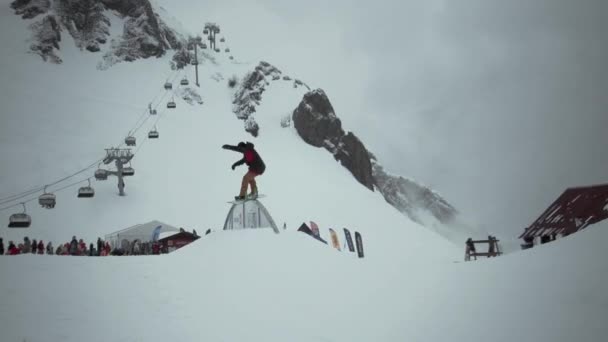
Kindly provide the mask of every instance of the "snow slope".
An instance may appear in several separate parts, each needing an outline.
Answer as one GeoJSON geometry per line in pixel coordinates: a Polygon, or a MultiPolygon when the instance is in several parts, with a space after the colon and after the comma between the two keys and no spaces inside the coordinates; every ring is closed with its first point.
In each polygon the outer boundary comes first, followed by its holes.
{"type": "Polygon", "coordinates": [[[267,231],[234,231],[214,233],[171,255],[158,257],[118,257],[102,258],[39,256],[0,257],[0,269],[9,276],[0,280],[0,319],[4,341],[175,341],[479,341],[489,339],[496,341],[602,341],[608,332],[605,321],[608,310],[608,268],[604,260],[605,244],[608,238],[608,224],[603,224],[567,238],[523,252],[485,261],[457,264],[405,257],[357,259],[351,255],[337,252],[303,234],[291,231],[280,235],[267,231]]]}
{"type": "MultiPolygon", "coordinates": [[[[210,227],[216,231],[174,254],[155,257],[84,258],[48,256],[0,257],[0,329],[3,341],[202,341],[398,341],[477,340],[491,338],[500,341],[595,341],[608,333],[602,320],[608,312],[606,263],[601,260],[608,235],[605,225],[533,250],[477,263],[452,263],[462,259],[463,250],[410,220],[386,203],[380,194],[364,189],[326,152],[303,143],[293,128],[281,128],[280,119],[298,104],[303,92],[277,80],[267,90],[254,118],[261,126],[259,138],[252,139],[231,111],[232,92],[226,85],[228,77],[249,71],[256,65],[231,63],[223,52],[214,63],[203,64],[200,91],[205,104],[192,106],[176,98],[177,110],[163,110],[170,95],[161,88],[166,79],[180,80],[181,75],[168,71],[169,58],[118,64],[104,72],[96,70],[97,57],[62,46],[63,65],[43,64],[38,57],[24,54],[25,24],[5,6],[0,7],[0,37],[5,49],[0,57],[3,79],[0,88],[3,110],[0,114],[0,197],[56,180],[101,159],[106,147],[119,145],[151,101],[159,107],[158,140],[145,140],[147,131],[154,126],[154,118],[145,122],[137,133],[138,143],[132,165],[137,175],[126,180],[126,197],[117,196],[116,180],[93,182],[97,197],[85,200],[76,198],[76,186],[57,193],[58,203],[54,210],[41,209],[34,201],[26,207],[34,222],[29,230],[7,230],[8,216],[21,208],[0,212],[0,237],[21,242],[23,236],[59,243],[75,235],[91,241],[112,231],[154,219],[201,232],[210,227]],[[285,222],[289,229],[278,235],[269,230],[220,232],[231,197],[237,194],[244,167],[232,172],[229,166],[241,156],[219,147],[242,140],[254,141],[267,165],[267,172],[258,180],[264,203],[280,227],[285,222]],[[307,220],[316,220],[325,239],[329,227],[362,231],[367,257],[361,260],[348,253],[340,253],[294,230],[307,220]],[[567,272],[550,265],[565,265],[567,272]]],[[[75,179],[92,177],[92,171],[75,179]]]]}

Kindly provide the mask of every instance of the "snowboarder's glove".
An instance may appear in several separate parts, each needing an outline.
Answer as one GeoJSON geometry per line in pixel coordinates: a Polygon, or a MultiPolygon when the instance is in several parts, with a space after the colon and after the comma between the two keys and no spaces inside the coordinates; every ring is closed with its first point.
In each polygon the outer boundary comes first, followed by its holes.
{"type": "Polygon", "coordinates": [[[224,149],[228,149],[230,146],[231,145],[225,144],[221,147],[224,149]]]}
{"type": "Polygon", "coordinates": [[[235,164],[234,164],[231,166],[232,170],[236,170],[235,169],[237,165],[235,164]]]}

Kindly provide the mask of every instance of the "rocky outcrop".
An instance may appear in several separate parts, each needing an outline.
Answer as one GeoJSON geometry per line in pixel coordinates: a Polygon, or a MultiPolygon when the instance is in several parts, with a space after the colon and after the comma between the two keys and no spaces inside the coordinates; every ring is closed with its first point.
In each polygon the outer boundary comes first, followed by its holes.
{"type": "Polygon", "coordinates": [[[49,0],[16,0],[11,3],[11,8],[15,10],[15,14],[22,16],[23,19],[31,19],[41,14],[45,14],[49,9],[51,4],[49,0]]]}
{"type": "Polygon", "coordinates": [[[130,62],[138,59],[163,56],[169,49],[180,50],[185,43],[185,39],[166,25],[154,11],[151,4],[148,0],[129,0],[125,1],[113,0],[103,0],[107,7],[119,12],[126,17],[122,37],[112,40],[111,48],[103,57],[103,62],[99,64],[99,69],[104,69],[114,64],[125,61],[130,62]]]}
{"type": "Polygon", "coordinates": [[[30,51],[40,56],[44,61],[56,64],[62,63],[62,59],[54,52],[59,49],[59,43],[61,39],[61,28],[56,18],[52,15],[48,15],[41,20],[30,25],[30,29],[33,35],[33,42],[30,46],[30,51]]]}
{"type": "Polygon", "coordinates": [[[56,63],[62,61],[59,56],[60,44],[49,44],[49,37],[59,37],[53,40],[58,43],[63,32],[68,32],[80,50],[92,52],[99,52],[106,43],[111,42],[98,67],[104,69],[116,63],[146,58],[163,56],[168,50],[180,50],[186,40],[173,29],[168,26],[155,11],[149,0],[16,0],[10,3],[16,14],[25,19],[31,19],[36,18],[43,14],[48,14],[44,18],[31,25],[34,42],[31,46],[31,51],[41,56],[44,60],[56,63]],[[110,37],[110,15],[118,15],[124,22],[121,36],[110,37]]]}
{"type": "Polygon", "coordinates": [[[383,195],[386,201],[401,212],[417,222],[424,224],[426,223],[423,213],[429,213],[436,219],[442,223],[447,223],[453,220],[457,214],[457,210],[438,194],[430,189],[412,180],[399,176],[389,174],[384,169],[375,159],[375,157],[371,156],[373,175],[375,184],[377,188],[383,195]]]}
{"type": "Polygon", "coordinates": [[[239,119],[245,120],[245,130],[255,136],[259,134],[259,127],[252,115],[256,112],[256,108],[260,103],[262,99],[262,94],[270,84],[269,80],[281,76],[281,71],[267,62],[261,61],[255,69],[244,77],[234,96],[233,105],[233,111],[239,119]]]}
{"type": "Polygon", "coordinates": [[[458,213],[451,205],[435,192],[413,181],[386,173],[382,167],[359,139],[351,132],[345,133],[340,120],[336,115],[332,106],[324,90],[318,89],[307,93],[293,113],[292,118],[295,128],[301,138],[310,145],[324,148],[334,155],[335,159],[351,172],[357,181],[372,191],[376,189],[382,193],[386,201],[414,221],[425,224],[423,214],[428,213],[442,223],[450,221],[458,213]]]}
{"type": "Polygon", "coordinates": [[[372,191],[374,190],[374,181],[372,175],[372,169],[368,151],[360,140],[351,132],[345,133],[341,126],[341,122],[337,117],[329,100],[323,90],[317,89],[304,95],[304,97],[300,104],[293,112],[293,123],[298,133],[303,140],[312,145],[318,147],[323,147],[333,154],[336,160],[349,170],[358,181],[372,191]]]}
{"type": "Polygon", "coordinates": [[[100,51],[100,45],[106,44],[109,34],[110,21],[104,14],[106,9],[102,2],[91,0],[62,0],[57,2],[56,11],[61,19],[62,26],[68,31],[73,38],[78,48],[94,52],[100,51]]]}

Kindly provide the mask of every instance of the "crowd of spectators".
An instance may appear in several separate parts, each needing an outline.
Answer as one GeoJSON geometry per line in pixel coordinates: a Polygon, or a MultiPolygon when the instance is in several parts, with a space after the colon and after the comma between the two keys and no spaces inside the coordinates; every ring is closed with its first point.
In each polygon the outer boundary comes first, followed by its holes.
{"type": "Polygon", "coordinates": [[[21,255],[19,254],[58,255],[87,256],[132,255],[156,255],[167,252],[163,246],[157,242],[144,242],[136,241],[127,243],[123,242],[120,246],[112,247],[108,241],[104,241],[98,237],[96,244],[92,243],[88,245],[82,239],[78,239],[74,235],[70,241],[60,244],[55,248],[51,242],[46,243],[41,240],[37,241],[36,239],[30,240],[29,237],[24,237],[23,242],[16,244],[10,240],[6,246],[3,240],[0,236],[0,255],[21,255]]]}

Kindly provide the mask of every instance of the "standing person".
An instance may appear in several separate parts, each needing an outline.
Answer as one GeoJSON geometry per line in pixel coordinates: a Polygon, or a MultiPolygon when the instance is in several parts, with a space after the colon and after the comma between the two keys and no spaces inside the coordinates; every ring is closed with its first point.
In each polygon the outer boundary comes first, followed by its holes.
{"type": "Polygon", "coordinates": [[[29,239],[29,237],[25,236],[24,239],[23,248],[21,249],[21,253],[30,253],[31,251],[31,242],[29,239]]]}
{"type": "Polygon", "coordinates": [[[100,237],[98,237],[97,244],[97,249],[98,255],[102,255],[101,254],[103,247],[103,242],[100,237]]]}
{"type": "Polygon", "coordinates": [[[8,255],[16,255],[20,254],[20,250],[19,249],[13,242],[14,241],[10,241],[8,247],[8,255]]]}
{"type": "Polygon", "coordinates": [[[40,240],[38,244],[37,250],[37,254],[42,255],[43,255],[45,250],[44,248],[44,244],[42,240],[40,240]]]}
{"type": "Polygon", "coordinates": [[[38,244],[36,239],[33,239],[32,241],[31,248],[31,253],[36,255],[37,251],[38,244]]]}
{"type": "Polygon", "coordinates": [[[47,255],[53,255],[54,251],[53,247],[51,242],[50,241],[47,243],[46,250],[47,255]]]}
{"type": "MultiPolygon", "coordinates": [[[[473,238],[468,238],[466,242],[465,261],[469,261],[470,259],[471,254],[477,253],[476,252],[475,246],[472,239],[473,238]]],[[[475,260],[477,260],[476,257],[475,255],[475,260]]]]}
{"type": "Polygon", "coordinates": [[[254,144],[247,142],[239,142],[237,146],[223,145],[222,148],[242,153],[244,158],[234,163],[231,167],[233,171],[238,166],[245,164],[249,167],[248,172],[243,177],[243,178],[239,195],[234,198],[237,200],[242,200],[246,198],[248,185],[252,191],[249,195],[250,198],[257,198],[258,190],[255,178],[256,177],[264,173],[266,166],[262,159],[254,148],[254,144]]]}
{"type": "Polygon", "coordinates": [[[75,235],[73,237],[70,243],[69,244],[69,255],[70,253],[73,257],[74,256],[78,254],[78,242],[75,235]]]}
{"type": "Polygon", "coordinates": [[[0,255],[4,255],[4,245],[3,240],[0,236],[0,255]]]}

